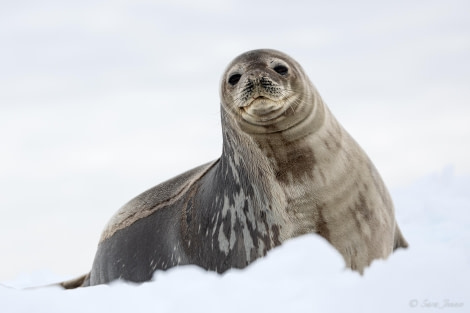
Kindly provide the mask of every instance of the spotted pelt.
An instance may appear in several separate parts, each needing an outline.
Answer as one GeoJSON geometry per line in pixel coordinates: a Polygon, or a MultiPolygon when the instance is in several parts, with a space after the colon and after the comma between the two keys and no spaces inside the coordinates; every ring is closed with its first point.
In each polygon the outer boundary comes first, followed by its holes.
{"type": "Polygon", "coordinates": [[[387,258],[395,248],[408,246],[395,221],[392,200],[376,169],[365,153],[336,120],[298,63],[287,55],[274,50],[253,50],[238,56],[226,69],[221,82],[221,108],[223,151],[219,159],[182,174],[141,194],[122,207],[109,222],[101,238],[91,272],[77,280],[62,284],[65,288],[106,283],[119,278],[139,282],[151,279],[155,271],[186,264],[196,264],[206,269],[222,273],[231,268],[243,268],[286,240],[306,233],[316,233],[330,242],[344,258],[346,266],[361,273],[374,259],[387,258]]]}

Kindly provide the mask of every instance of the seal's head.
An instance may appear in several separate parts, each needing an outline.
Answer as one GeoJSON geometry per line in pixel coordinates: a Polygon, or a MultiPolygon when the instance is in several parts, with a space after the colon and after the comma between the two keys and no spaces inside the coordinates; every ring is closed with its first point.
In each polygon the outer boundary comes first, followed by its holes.
{"type": "Polygon", "coordinates": [[[308,78],[299,64],[286,54],[275,50],[253,50],[236,57],[228,66],[222,78],[221,87],[221,93],[222,109],[233,116],[243,130],[249,133],[269,133],[283,131],[301,123],[314,110],[314,90],[308,78]]]}

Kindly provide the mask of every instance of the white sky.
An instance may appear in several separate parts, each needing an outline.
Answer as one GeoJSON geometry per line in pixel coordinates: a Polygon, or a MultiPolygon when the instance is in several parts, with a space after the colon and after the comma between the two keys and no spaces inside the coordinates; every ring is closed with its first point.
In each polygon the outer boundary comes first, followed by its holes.
{"type": "Polygon", "coordinates": [[[0,3],[0,248],[1,254],[0,281],[28,271],[45,268],[72,275],[87,271],[91,265],[101,230],[114,211],[137,194],[185,170],[218,157],[221,151],[218,84],[226,65],[238,54],[255,48],[274,48],[288,53],[300,62],[337,118],[369,154],[391,189],[402,186],[426,174],[451,166],[457,175],[468,175],[470,171],[470,26],[468,1],[258,1],[89,1],[69,2],[48,0],[5,2],[0,3]]]}

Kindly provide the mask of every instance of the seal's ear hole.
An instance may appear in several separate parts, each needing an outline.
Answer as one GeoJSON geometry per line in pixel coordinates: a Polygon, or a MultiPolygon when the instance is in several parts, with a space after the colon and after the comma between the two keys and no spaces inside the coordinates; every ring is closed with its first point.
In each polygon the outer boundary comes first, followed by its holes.
{"type": "Polygon", "coordinates": [[[277,65],[273,68],[274,70],[274,71],[281,75],[286,76],[288,72],[288,68],[286,66],[282,65],[277,65]]]}
{"type": "Polygon", "coordinates": [[[234,74],[230,76],[228,80],[229,84],[233,86],[237,84],[239,81],[241,77],[241,74],[234,74]]]}

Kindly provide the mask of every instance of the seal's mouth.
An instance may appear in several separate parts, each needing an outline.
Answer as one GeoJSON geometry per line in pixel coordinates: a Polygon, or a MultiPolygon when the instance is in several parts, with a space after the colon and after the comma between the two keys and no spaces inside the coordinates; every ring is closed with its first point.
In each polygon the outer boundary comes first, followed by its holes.
{"type": "Polygon", "coordinates": [[[277,101],[265,96],[257,96],[241,108],[244,119],[250,122],[266,122],[271,121],[277,118],[285,112],[283,101],[277,101]]]}

